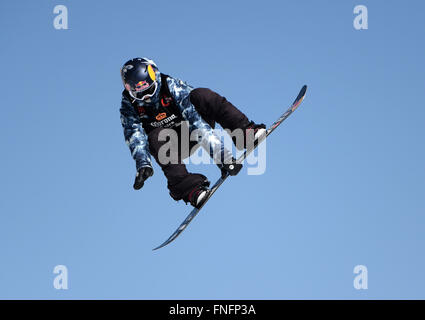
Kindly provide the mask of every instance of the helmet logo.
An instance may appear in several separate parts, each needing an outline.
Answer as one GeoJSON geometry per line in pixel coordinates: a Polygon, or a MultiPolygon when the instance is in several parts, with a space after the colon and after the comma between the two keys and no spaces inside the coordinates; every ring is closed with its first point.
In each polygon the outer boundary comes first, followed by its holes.
{"type": "Polygon", "coordinates": [[[150,78],[154,81],[156,80],[156,76],[155,72],[150,64],[149,66],[148,64],[148,71],[150,78]]]}
{"type": "Polygon", "coordinates": [[[145,81],[143,80],[137,83],[135,89],[137,90],[135,91],[140,91],[145,89],[149,87],[149,84],[145,81]]]}
{"type": "Polygon", "coordinates": [[[133,67],[133,65],[126,65],[122,68],[122,72],[125,73],[129,70],[131,70],[133,67]]]}
{"type": "Polygon", "coordinates": [[[159,121],[162,120],[166,117],[166,113],[160,113],[155,117],[156,119],[157,120],[159,121]]]}

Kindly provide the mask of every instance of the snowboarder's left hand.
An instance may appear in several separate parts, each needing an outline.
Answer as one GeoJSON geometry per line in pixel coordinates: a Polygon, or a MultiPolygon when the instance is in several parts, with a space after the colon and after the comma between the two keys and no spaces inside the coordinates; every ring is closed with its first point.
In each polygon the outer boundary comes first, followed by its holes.
{"type": "Polygon", "coordinates": [[[144,181],[153,175],[153,169],[150,167],[142,167],[144,168],[140,168],[136,175],[135,180],[133,187],[136,190],[138,190],[142,188],[144,184],[144,181]]]}

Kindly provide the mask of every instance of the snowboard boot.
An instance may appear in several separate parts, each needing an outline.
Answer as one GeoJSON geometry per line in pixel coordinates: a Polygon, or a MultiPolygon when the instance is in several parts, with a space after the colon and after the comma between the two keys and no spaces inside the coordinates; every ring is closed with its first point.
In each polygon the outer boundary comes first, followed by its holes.
{"type": "Polygon", "coordinates": [[[209,188],[208,187],[210,183],[207,179],[202,184],[197,186],[192,190],[191,190],[186,199],[183,200],[187,203],[188,202],[194,207],[199,209],[205,202],[207,199],[210,192],[209,188]]]}

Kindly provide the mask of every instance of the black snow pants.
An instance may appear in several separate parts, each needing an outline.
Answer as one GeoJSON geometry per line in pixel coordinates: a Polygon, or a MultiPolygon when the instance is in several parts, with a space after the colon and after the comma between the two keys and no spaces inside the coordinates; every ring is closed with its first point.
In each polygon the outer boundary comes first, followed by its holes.
{"type": "MultiPolygon", "coordinates": [[[[248,118],[239,110],[222,96],[211,90],[206,88],[197,88],[190,92],[190,100],[193,105],[204,121],[214,128],[216,122],[220,124],[222,128],[233,130],[239,128],[244,129],[249,123],[248,118]]],[[[166,176],[171,197],[176,200],[183,200],[188,201],[187,197],[193,189],[203,183],[207,179],[204,175],[195,173],[188,173],[186,166],[183,162],[183,158],[181,150],[181,140],[179,134],[178,163],[174,163],[162,164],[158,158],[159,148],[169,141],[159,141],[158,137],[160,132],[165,128],[156,128],[149,133],[148,137],[150,152],[160,166],[166,176]]]]}

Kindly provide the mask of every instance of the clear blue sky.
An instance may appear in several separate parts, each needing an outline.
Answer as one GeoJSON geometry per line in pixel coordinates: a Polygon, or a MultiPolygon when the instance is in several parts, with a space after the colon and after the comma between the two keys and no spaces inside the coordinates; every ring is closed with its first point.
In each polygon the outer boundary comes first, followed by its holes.
{"type": "MultiPolygon", "coordinates": [[[[53,299],[328,299],[425,298],[425,109],[425,39],[424,2],[420,1],[261,1],[46,1],[1,1],[0,6],[1,103],[0,210],[0,298],[53,299]],[[309,84],[308,96],[301,107],[268,139],[267,170],[263,176],[248,176],[245,169],[237,177],[229,179],[176,242],[154,253],[150,250],[168,237],[190,211],[190,207],[169,198],[165,177],[155,163],[155,174],[138,193],[131,188],[136,169],[123,137],[119,114],[122,85],[118,69],[127,59],[142,55],[155,59],[161,71],[187,81],[190,85],[208,87],[222,94],[256,121],[270,124],[290,104],[303,84],[309,84]],[[66,264],[69,271],[69,290],[60,291],[53,289],[53,267],[66,264]],[[353,8],[361,3],[369,8],[369,29],[358,31],[353,28],[353,8]],[[69,9],[69,30],[55,30],[53,8],[60,3],[69,9]],[[368,269],[368,290],[354,290],[354,266],[365,265],[368,269]]],[[[214,181],[220,172],[211,165],[194,168],[214,181]]]]}

